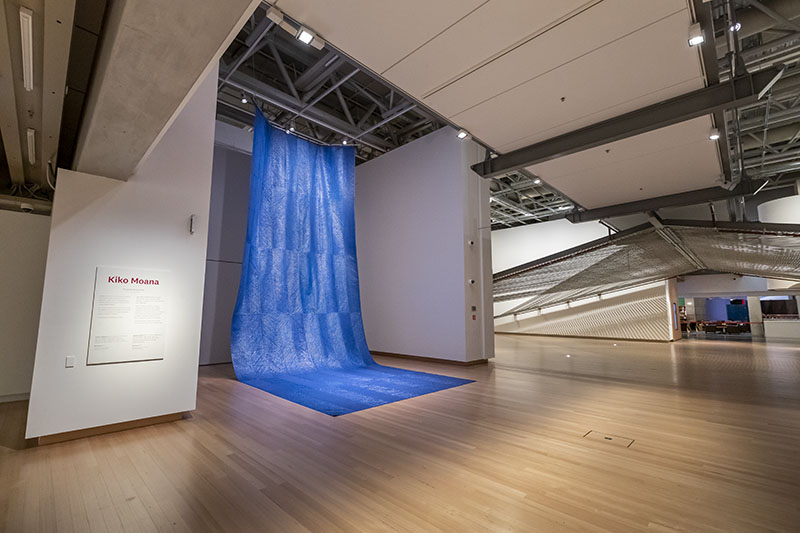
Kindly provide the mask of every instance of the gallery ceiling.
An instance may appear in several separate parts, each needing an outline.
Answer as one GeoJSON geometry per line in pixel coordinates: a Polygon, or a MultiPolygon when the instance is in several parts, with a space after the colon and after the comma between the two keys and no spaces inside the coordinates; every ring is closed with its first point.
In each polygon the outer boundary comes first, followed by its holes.
{"type": "MultiPolygon", "coordinates": [[[[603,0],[559,2],[495,0],[428,3],[415,0],[389,6],[365,0],[336,3],[319,0],[278,0],[277,7],[317,32],[328,42],[500,154],[544,141],[719,82],[729,76],[727,1],[661,0],[652,3],[633,0],[603,0]],[[689,26],[702,17],[707,41],[704,48],[687,45],[689,26]]],[[[743,160],[749,173],[769,181],[767,188],[785,178],[786,160],[797,156],[769,153],[777,166],[769,169],[770,157],[758,162],[755,151],[771,150],[764,142],[744,153],[732,152],[744,132],[754,145],[754,126],[765,116],[763,102],[751,107],[741,134],[734,124],[741,115],[706,115],[547,162],[517,169],[526,172],[530,189],[524,191],[520,182],[505,181],[523,194],[507,195],[493,206],[493,226],[515,225],[540,221],[525,193],[536,193],[534,185],[547,186],[562,197],[569,208],[589,209],[707,188],[742,178],[737,166],[731,167],[732,155],[743,160]],[[718,143],[708,137],[714,126],[724,131],[718,143]]],[[[743,21],[740,57],[755,71],[781,62],[789,67],[774,92],[791,90],[800,45],[793,20],[800,14],[800,8],[780,0],[753,2],[736,0],[730,3],[734,15],[743,21]],[[777,19],[756,8],[755,4],[777,11],[777,19]]],[[[788,132],[782,132],[781,143],[798,141],[788,132]]],[[[785,112],[798,102],[781,102],[779,109],[785,112]]]]}

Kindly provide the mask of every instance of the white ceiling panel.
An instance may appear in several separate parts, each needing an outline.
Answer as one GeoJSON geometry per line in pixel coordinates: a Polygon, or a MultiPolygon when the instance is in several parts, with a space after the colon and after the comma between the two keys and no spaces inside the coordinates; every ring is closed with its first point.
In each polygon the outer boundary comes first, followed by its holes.
{"type": "Polygon", "coordinates": [[[523,3],[516,0],[494,0],[483,5],[448,28],[440,35],[425,44],[408,57],[383,73],[383,76],[418,98],[422,98],[438,88],[458,79],[527,43],[531,43],[539,35],[579,12],[597,4],[599,0],[529,0],[523,3]]]}
{"type": "Polygon", "coordinates": [[[505,152],[561,134],[703,87],[704,83],[697,52],[686,45],[687,13],[679,12],[578,58],[452,117],[454,121],[501,152],[505,152]]]}
{"type": "MultiPolygon", "coordinates": [[[[413,93],[417,96],[425,96],[425,102],[447,117],[452,117],[478,104],[522,85],[643,28],[647,31],[647,27],[667,17],[681,13],[687,18],[685,0],[646,2],[639,0],[606,0],[600,3],[592,2],[588,7],[572,13],[558,24],[550,23],[548,29],[502,55],[431,93],[413,93]]],[[[439,51],[437,57],[431,57],[435,44],[443,40],[456,43],[470,40],[468,34],[458,31],[476,15],[488,9],[484,6],[420,50],[424,55],[414,54],[386,73],[388,79],[400,86],[418,86],[422,83],[418,78],[436,78],[436,74],[429,71],[428,65],[439,67],[454,55],[452,51],[461,49],[454,44],[449,50],[439,51]],[[409,69],[413,65],[417,70],[409,69]]],[[[638,61],[646,60],[647,50],[641,50],[638,61]]],[[[500,26],[510,21],[502,19],[500,26]]],[[[514,17],[514,11],[505,15],[514,17]]],[[[686,33],[682,27],[680,37],[686,33]]]]}
{"type": "Polygon", "coordinates": [[[394,1],[356,0],[280,0],[275,4],[287,14],[316,31],[324,38],[376,72],[381,73],[481,5],[486,4],[489,0],[437,0],[433,1],[415,0],[394,1]]]}
{"type": "Polygon", "coordinates": [[[693,190],[716,186],[721,175],[716,143],[707,138],[712,125],[710,115],[688,121],[529,167],[531,171],[578,203],[589,209],[693,190]]]}

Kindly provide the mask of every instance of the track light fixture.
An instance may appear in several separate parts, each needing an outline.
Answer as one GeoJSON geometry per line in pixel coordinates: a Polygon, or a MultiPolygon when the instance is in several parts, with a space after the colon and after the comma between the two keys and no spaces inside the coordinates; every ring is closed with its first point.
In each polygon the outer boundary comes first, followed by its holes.
{"type": "Polygon", "coordinates": [[[734,32],[738,32],[741,28],[742,26],[740,22],[736,22],[729,27],[729,31],[734,32]]]}
{"type": "Polygon", "coordinates": [[[304,26],[296,24],[287,20],[282,12],[278,8],[270,7],[267,11],[267,18],[305,44],[309,45],[316,49],[321,50],[326,44],[324,40],[317,35],[310,29],[304,26]]]}
{"type": "Polygon", "coordinates": [[[703,31],[699,23],[693,23],[689,28],[688,38],[688,42],[689,46],[697,46],[702,44],[705,40],[703,31]]]}
{"type": "Polygon", "coordinates": [[[533,181],[534,184],[536,185],[540,185],[542,182],[543,181],[539,178],[535,178],[533,181]]]}
{"type": "Polygon", "coordinates": [[[457,138],[463,140],[467,139],[470,135],[466,130],[460,129],[457,134],[457,138]]]}
{"type": "Polygon", "coordinates": [[[20,7],[19,11],[21,39],[23,80],[23,85],[26,91],[33,91],[33,11],[25,7],[20,7]]]}
{"type": "Polygon", "coordinates": [[[712,128],[709,133],[709,139],[712,140],[718,140],[720,137],[720,133],[718,129],[716,128],[712,128]]]}
{"type": "Polygon", "coordinates": [[[241,103],[243,104],[247,104],[248,102],[247,95],[246,97],[245,93],[242,93],[241,98],[241,103]]]}

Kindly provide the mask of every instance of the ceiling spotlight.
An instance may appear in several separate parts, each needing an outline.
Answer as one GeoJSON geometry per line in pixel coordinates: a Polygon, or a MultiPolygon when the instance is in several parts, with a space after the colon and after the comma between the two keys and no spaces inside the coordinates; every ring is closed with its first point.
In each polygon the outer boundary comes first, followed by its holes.
{"type": "Polygon", "coordinates": [[[732,25],[729,27],[729,31],[734,32],[738,32],[741,28],[742,26],[740,22],[736,22],[736,23],[732,25]]]}
{"type": "Polygon", "coordinates": [[[348,143],[347,139],[343,139],[342,142],[343,145],[347,145],[348,143]]]}
{"type": "Polygon", "coordinates": [[[688,40],[688,44],[691,46],[697,46],[701,44],[705,41],[704,35],[701,27],[699,23],[694,23],[689,27],[688,40]]]}
{"type": "Polygon", "coordinates": [[[536,185],[540,185],[542,182],[543,181],[539,178],[535,178],[533,181],[534,184],[536,185]]]}
{"type": "Polygon", "coordinates": [[[712,128],[709,133],[709,139],[712,140],[718,140],[720,137],[720,133],[718,129],[716,128],[712,128]]]}
{"type": "Polygon", "coordinates": [[[457,134],[457,138],[463,140],[468,138],[469,137],[469,133],[466,130],[460,129],[457,134]]]}
{"type": "Polygon", "coordinates": [[[306,28],[301,26],[298,30],[296,36],[297,39],[305,44],[310,44],[314,38],[314,34],[306,28]]]}
{"type": "Polygon", "coordinates": [[[33,85],[33,11],[25,7],[20,7],[19,13],[21,37],[22,57],[23,85],[26,91],[33,91],[33,85]]]}
{"type": "Polygon", "coordinates": [[[248,100],[245,94],[243,92],[241,98],[241,103],[243,104],[247,104],[248,102],[248,100]]]}

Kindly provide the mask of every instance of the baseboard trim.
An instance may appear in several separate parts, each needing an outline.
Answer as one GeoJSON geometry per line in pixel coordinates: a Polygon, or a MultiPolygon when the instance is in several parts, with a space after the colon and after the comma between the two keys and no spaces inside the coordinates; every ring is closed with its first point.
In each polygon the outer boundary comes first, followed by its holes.
{"type": "Polygon", "coordinates": [[[38,437],[38,445],[46,445],[110,433],[157,424],[175,421],[184,418],[189,418],[191,415],[187,412],[169,414],[129,421],[73,431],[42,436],[38,437]]]}
{"type": "Polygon", "coordinates": [[[488,363],[488,359],[483,359],[471,361],[459,361],[422,356],[378,351],[370,351],[370,353],[376,356],[383,356],[407,359],[425,362],[449,364],[459,366],[471,366],[488,363]]]}
{"type": "Polygon", "coordinates": [[[0,403],[6,403],[29,400],[30,394],[28,393],[21,393],[19,394],[14,394],[4,395],[0,396],[0,403]]]}
{"type": "Polygon", "coordinates": [[[597,340],[640,342],[667,343],[672,342],[675,340],[641,339],[626,338],[604,337],[569,335],[559,335],[553,334],[533,333],[513,332],[495,331],[495,335],[513,335],[539,337],[560,338],[571,338],[597,340]]]}

